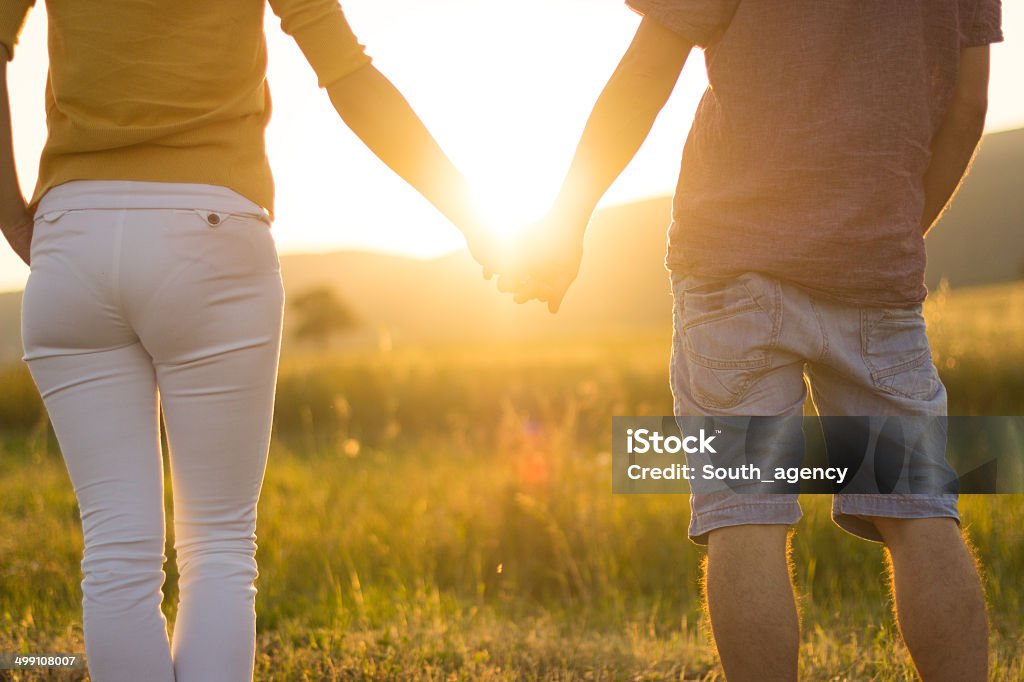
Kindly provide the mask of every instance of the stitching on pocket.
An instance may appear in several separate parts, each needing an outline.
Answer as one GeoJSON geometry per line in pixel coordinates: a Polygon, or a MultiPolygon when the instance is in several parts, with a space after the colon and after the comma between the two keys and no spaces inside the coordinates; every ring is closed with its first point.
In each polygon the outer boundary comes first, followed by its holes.
{"type": "MultiPolygon", "coordinates": [[[[765,309],[746,283],[742,283],[743,288],[750,300],[720,313],[710,313],[691,322],[683,328],[684,334],[683,345],[688,360],[692,363],[689,375],[690,391],[699,404],[707,408],[730,408],[740,403],[747,395],[754,384],[762,378],[771,365],[771,355],[777,346],[781,327],[781,315],[765,309]],[[758,337],[767,336],[762,342],[756,338],[747,346],[753,346],[752,352],[743,351],[746,357],[726,359],[708,357],[695,350],[688,332],[712,322],[723,323],[729,319],[758,312],[754,324],[755,331],[760,321],[764,326],[764,330],[756,333],[758,337]],[[706,390],[711,385],[706,382],[716,382],[721,389],[714,391],[720,395],[713,395],[706,390]],[[703,375],[703,381],[698,381],[698,375],[703,375]]],[[[767,295],[771,295],[771,302],[778,309],[779,286],[775,285],[767,295]]]]}
{"type": "Polygon", "coordinates": [[[700,364],[711,369],[757,369],[767,367],[770,363],[770,359],[767,352],[762,352],[759,357],[752,359],[720,360],[701,355],[695,351],[687,344],[686,349],[689,356],[700,364]]]}
{"type": "Polygon", "coordinates": [[[212,229],[218,228],[225,224],[229,219],[251,220],[260,222],[269,229],[270,224],[269,220],[265,215],[247,212],[233,211],[223,211],[210,209],[188,208],[171,209],[176,212],[192,214],[198,217],[212,229]],[[212,215],[215,219],[211,220],[212,215]]]}
{"type": "Polygon", "coordinates": [[[40,214],[33,215],[33,222],[43,221],[50,224],[54,223],[70,211],[75,209],[59,209],[40,214]]]}
{"type": "MultiPolygon", "coordinates": [[[[929,373],[928,388],[911,392],[884,380],[915,370],[931,362],[931,354],[925,336],[925,348],[911,358],[887,367],[879,367],[871,360],[871,333],[884,322],[890,320],[898,324],[905,321],[910,324],[916,323],[920,317],[917,310],[900,311],[884,310],[880,313],[874,313],[861,309],[861,350],[862,360],[867,368],[873,385],[877,389],[886,393],[914,400],[924,399],[934,390],[937,379],[933,368],[929,373]]],[[[911,332],[903,330],[904,335],[911,332]]]]}
{"type": "Polygon", "coordinates": [[[761,306],[755,301],[751,301],[734,308],[726,309],[698,316],[683,326],[685,330],[691,329],[717,321],[730,318],[749,311],[755,310],[765,312],[761,306]]]}
{"type": "Polygon", "coordinates": [[[871,373],[872,379],[883,379],[900,373],[906,370],[913,369],[923,364],[926,360],[930,359],[930,354],[926,349],[914,358],[888,368],[880,369],[872,369],[871,373]]]}

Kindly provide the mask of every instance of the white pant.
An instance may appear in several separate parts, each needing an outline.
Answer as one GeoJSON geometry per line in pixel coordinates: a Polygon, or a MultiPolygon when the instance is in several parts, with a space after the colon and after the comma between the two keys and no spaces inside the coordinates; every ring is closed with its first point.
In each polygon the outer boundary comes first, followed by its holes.
{"type": "Polygon", "coordinates": [[[284,302],[279,263],[267,218],[258,206],[229,189],[207,185],[113,181],[74,181],[51,189],[40,201],[31,248],[31,273],[24,293],[22,327],[25,357],[53,424],[79,504],[84,534],[83,618],[88,668],[95,681],[231,681],[252,679],[255,643],[256,507],[267,460],[284,302]],[[165,538],[163,470],[158,413],[161,404],[168,438],[180,596],[171,646],[161,608],[165,538]]]}

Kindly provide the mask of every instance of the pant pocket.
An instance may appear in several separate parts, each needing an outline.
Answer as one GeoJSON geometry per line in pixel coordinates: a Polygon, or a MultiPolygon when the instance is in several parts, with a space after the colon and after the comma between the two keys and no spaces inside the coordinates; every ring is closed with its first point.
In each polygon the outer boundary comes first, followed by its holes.
{"type": "Polygon", "coordinates": [[[688,364],[691,393],[695,401],[707,408],[730,408],[742,401],[756,381],[770,369],[772,352],[778,339],[778,283],[752,273],[735,278],[711,278],[688,276],[681,283],[681,313],[682,345],[688,364]]]}
{"type": "Polygon", "coordinates": [[[193,230],[206,246],[204,258],[214,258],[230,270],[243,270],[280,271],[280,262],[268,218],[262,214],[232,211],[201,209],[173,209],[175,215],[192,224],[193,230]]]}
{"type": "Polygon", "coordinates": [[[926,333],[925,321],[919,305],[907,308],[875,309],[863,309],[861,313],[861,335],[862,357],[869,371],[874,387],[888,394],[916,400],[925,400],[931,398],[939,388],[940,380],[931,358],[931,352],[926,333]]]}

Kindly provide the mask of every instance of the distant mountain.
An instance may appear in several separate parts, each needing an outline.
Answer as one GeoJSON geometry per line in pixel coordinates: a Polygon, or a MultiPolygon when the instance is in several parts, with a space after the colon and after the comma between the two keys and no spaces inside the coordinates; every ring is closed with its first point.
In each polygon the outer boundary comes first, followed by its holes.
{"type": "MultiPolygon", "coordinates": [[[[411,261],[387,255],[352,253],[289,256],[281,259],[287,288],[296,292],[319,283],[330,283],[368,322],[388,328],[396,342],[404,340],[429,341],[496,338],[537,339],[589,335],[622,335],[636,330],[668,332],[672,317],[667,271],[663,268],[666,229],[670,220],[671,198],[663,197],[605,209],[596,216],[588,232],[581,272],[558,315],[552,316],[540,305],[516,306],[479,277],[479,270],[464,252],[431,261],[411,261]]],[[[972,170],[951,209],[928,236],[927,286],[934,288],[944,276],[954,288],[1018,280],[1024,273],[1024,241],[1020,234],[1024,217],[1024,192],[1019,191],[1020,173],[1024,166],[1024,129],[986,136],[972,170]]]]}
{"type": "MultiPolygon", "coordinates": [[[[519,306],[480,277],[480,270],[464,251],[428,261],[376,253],[357,252],[287,255],[281,258],[283,276],[289,296],[320,284],[333,287],[364,323],[351,342],[375,342],[385,334],[393,343],[504,340],[541,340],[585,336],[620,336],[632,333],[668,333],[671,321],[671,300],[667,273],[664,268],[665,234],[670,218],[671,198],[663,197],[605,209],[596,216],[587,235],[583,267],[559,314],[552,316],[539,304],[519,306]]],[[[954,288],[1020,279],[1024,269],[1024,192],[1020,191],[1021,170],[1024,166],[1024,129],[986,136],[971,173],[952,207],[928,238],[928,286],[935,287],[944,276],[954,288]]],[[[21,354],[18,324],[20,293],[0,294],[0,360],[14,360],[21,354]]]]}
{"type": "Polygon", "coordinates": [[[667,197],[606,209],[595,218],[587,237],[583,267],[559,314],[553,316],[541,305],[516,306],[509,295],[498,293],[494,283],[482,279],[480,269],[464,251],[426,262],[380,254],[345,252],[330,254],[307,254],[282,257],[282,271],[288,291],[296,292],[325,283],[335,288],[371,328],[386,328],[394,342],[545,338],[600,334],[620,335],[635,329],[668,328],[671,310],[668,276],[663,264],[670,203],[667,197]]]}
{"type": "Polygon", "coordinates": [[[927,238],[928,262],[926,281],[929,287],[935,286],[944,275],[952,287],[957,287],[1010,281],[1024,278],[1024,162],[1024,128],[985,136],[971,171],[949,209],[927,238]]]}

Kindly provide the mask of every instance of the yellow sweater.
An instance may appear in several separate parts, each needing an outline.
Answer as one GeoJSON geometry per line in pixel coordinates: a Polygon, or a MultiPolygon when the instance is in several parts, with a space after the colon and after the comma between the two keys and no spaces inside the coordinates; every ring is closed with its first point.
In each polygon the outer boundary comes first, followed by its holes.
{"type": "MultiPolygon", "coordinates": [[[[46,0],[49,28],[49,71],[45,91],[48,137],[40,159],[38,180],[30,204],[30,211],[49,188],[74,179],[109,179],[204,183],[229,187],[273,213],[273,180],[265,151],[264,130],[271,113],[270,93],[265,78],[267,56],[263,28],[264,0],[46,0]]],[[[285,31],[295,39],[324,87],[371,62],[350,29],[336,0],[269,0],[285,31]]],[[[33,0],[3,0],[0,4],[0,39],[12,52],[33,0]]]]}

